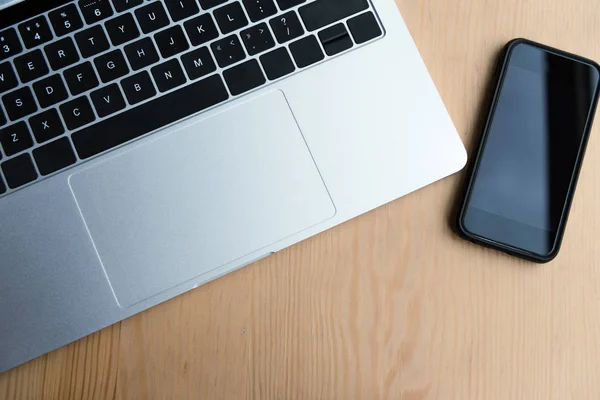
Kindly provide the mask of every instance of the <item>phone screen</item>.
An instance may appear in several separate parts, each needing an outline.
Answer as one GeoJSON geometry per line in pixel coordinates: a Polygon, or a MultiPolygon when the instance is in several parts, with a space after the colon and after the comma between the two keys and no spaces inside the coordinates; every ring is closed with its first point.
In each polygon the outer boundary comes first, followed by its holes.
{"type": "Polygon", "coordinates": [[[593,66],[555,54],[526,43],[518,43],[510,50],[493,111],[476,168],[462,222],[463,226],[472,233],[500,243],[542,256],[550,255],[556,243],[557,232],[563,215],[590,117],[593,113],[594,101],[599,78],[597,69],[593,66]]]}

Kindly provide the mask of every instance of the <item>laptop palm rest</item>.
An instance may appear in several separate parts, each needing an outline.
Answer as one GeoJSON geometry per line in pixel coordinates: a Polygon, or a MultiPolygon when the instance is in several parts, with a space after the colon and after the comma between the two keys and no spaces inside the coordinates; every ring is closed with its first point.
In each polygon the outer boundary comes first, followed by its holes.
{"type": "Polygon", "coordinates": [[[256,252],[284,238],[332,217],[335,209],[283,93],[275,91],[198,122],[188,123],[172,133],[142,144],[70,176],[69,183],[118,303],[122,307],[130,306],[226,264],[256,252]]]}

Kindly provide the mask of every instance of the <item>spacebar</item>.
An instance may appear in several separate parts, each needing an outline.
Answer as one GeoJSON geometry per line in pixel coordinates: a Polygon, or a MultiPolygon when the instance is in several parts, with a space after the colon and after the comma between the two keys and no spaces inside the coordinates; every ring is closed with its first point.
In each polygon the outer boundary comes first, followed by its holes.
{"type": "Polygon", "coordinates": [[[86,159],[167,125],[224,101],[228,98],[228,94],[220,75],[213,76],[134,108],[116,116],[85,128],[72,134],[72,139],[80,159],[86,159]]]}
{"type": "Polygon", "coordinates": [[[316,30],[350,16],[368,8],[367,0],[317,0],[304,6],[300,7],[299,12],[303,20],[308,31],[312,31],[316,30]]]}

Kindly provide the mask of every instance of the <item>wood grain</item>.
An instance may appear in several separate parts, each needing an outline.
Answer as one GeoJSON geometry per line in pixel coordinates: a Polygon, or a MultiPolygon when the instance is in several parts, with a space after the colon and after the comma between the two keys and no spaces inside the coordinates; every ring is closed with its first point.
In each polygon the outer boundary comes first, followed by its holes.
{"type": "MultiPolygon", "coordinates": [[[[598,124],[592,135],[561,254],[553,264],[539,267],[461,241],[448,228],[452,207],[463,176],[459,174],[392,203],[248,267],[24,365],[0,375],[0,399],[392,399],[415,400],[436,399],[524,399],[531,400],[598,399],[600,393],[600,249],[595,240],[600,233],[600,153],[598,124]]],[[[514,37],[526,37],[600,60],[600,13],[594,0],[396,0],[457,127],[470,150],[479,134],[477,127],[492,67],[503,44],[514,37]]]]}

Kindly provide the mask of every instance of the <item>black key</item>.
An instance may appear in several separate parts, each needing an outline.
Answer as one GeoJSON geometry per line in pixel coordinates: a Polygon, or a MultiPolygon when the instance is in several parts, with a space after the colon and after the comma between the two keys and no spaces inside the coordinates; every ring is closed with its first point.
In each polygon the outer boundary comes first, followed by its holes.
{"type": "Polygon", "coordinates": [[[23,49],[15,29],[11,28],[4,31],[0,32],[0,60],[3,60],[12,56],[20,53],[23,49]]]}
{"type": "Polygon", "coordinates": [[[227,34],[248,25],[248,21],[239,2],[233,2],[213,11],[213,14],[222,33],[227,34]]]}
{"type": "Polygon", "coordinates": [[[307,0],[277,0],[278,5],[281,10],[285,10],[292,7],[296,6],[305,2],[307,0]]]}
{"type": "Polygon", "coordinates": [[[76,157],[68,138],[64,137],[34,150],[33,151],[33,155],[39,171],[41,175],[45,176],[67,167],[75,163],[76,161],[76,157]]]}
{"type": "Polygon", "coordinates": [[[368,8],[368,4],[367,0],[317,0],[299,8],[300,15],[308,31],[313,31],[326,26],[364,10],[368,8]]]}
{"type": "Polygon", "coordinates": [[[0,142],[4,151],[7,156],[11,156],[27,149],[33,146],[33,141],[28,128],[25,122],[18,122],[18,123],[0,130],[0,142]]]}
{"type": "Polygon", "coordinates": [[[119,111],[125,108],[126,104],[120,89],[118,85],[115,83],[92,92],[90,96],[97,112],[100,117],[104,117],[119,111]]]}
{"type": "Polygon", "coordinates": [[[57,36],[62,36],[73,32],[83,27],[83,22],[75,5],[74,4],[70,4],[49,13],[49,18],[52,25],[57,36]]]}
{"type": "Polygon", "coordinates": [[[202,47],[182,56],[182,62],[187,73],[190,79],[194,80],[204,76],[216,70],[216,66],[207,47],[202,47]]]}
{"type": "Polygon", "coordinates": [[[330,56],[337,54],[349,49],[353,46],[353,42],[343,23],[339,23],[323,30],[318,33],[319,39],[327,55],[330,56]]]}
{"type": "Polygon", "coordinates": [[[90,25],[109,17],[113,15],[114,13],[110,4],[109,0],[79,0],[79,7],[83,15],[86,22],[90,25]]]}
{"type": "MultiPolygon", "coordinates": [[[[0,109],[0,125],[5,125],[7,122],[6,116],[5,115],[1,108],[0,109]]],[[[1,154],[0,157],[1,159],[1,154]]]]}
{"type": "Polygon", "coordinates": [[[295,67],[288,52],[284,46],[259,57],[264,70],[269,80],[275,80],[293,72],[295,67]]]}
{"type": "Polygon", "coordinates": [[[68,99],[68,93],[64,83],[60,75],[56,74],[33,84],[33,88],[37,98],[42,108],[45,108],[68,99]]]}
{"type": "Polygon", "coordinates": [[[60,106],[61,113],[69,130],[74,130],[95,120],[95,116],[89,100],[84,95],[60,106]]]}
{"type": "Polygon", "coordinates": [[[229,0],[199,0],[201,7],[205,10],[215,7],[224,3],[228,1],[229,0]]]}
{"type": "Polygon", "coordinates": [[[144,104],[76,132],[71,136],[80,159],[86,159],[167,125],[199,112],[217,104],[227,99],[228,95],[220,75],[216,74],[144,104]]]}
{"type": "Polygon", "coordinates": [[[367,12],[356,17],[349,19],[347,23],[351,33],[356,43],[359,44],[366,42],[379,36],[383,33],[373,13],[367,12]]]}
{"type": "Polygon", "coordinates": [[[184,27],[193,46],[198,46],[218,37],[219,33],[215,24],[210,14],[207,13],[185,22],[184,27]]]}
{"type": "Polygon", "coordinates": [[[71,68],[64,71],[64,76],[70,91],[73,96],[75,96],[98,86],[99,82],[91,63],[88,61],[71,68]]]}
{"type": "Polygon", "coordinates": [[[142,31],[145,33],[149,33],[169,25],[170,21],[163,6],[161,1],[156,1],[135,11],[136,18],[141,27],[142,31]]]}
{"type": "Polygon", "coordinates": [[[30,49],[53,39],[53,36],[47,21],[45,17],[42,15],[19,25],[19,31],[26,48],[30,49]]]}
{"type": "Polygon", "coordinates": [[[15,58],[14,62],[17,72],[23,83],[25,83],[34,80],[47,74],[49,70],[41,50],[38,49],[31,52],[15,58]]]}
{"type": "Polygon", "coordinates": [[[30,87],[24,87],[13,92],[6,94],[2,98],[5,108],[10,119],[14,121],[37,111],[38,108],[36,104],[32,93],[30,87]]]}
{"type": "Polygon", "coordinates": [[[57,110],[52,108],[30,118],[29,123],[37,142],[41,143],[62,135],[65,131],[57,110]]]}
{"type": "Polygon", "coordinates": [[[124,49],[132,69],[137,70],[146,67],[159,61],[159,56],[151,38],[144,38],[126,46],[124,49]]]}
{"type": "Polygon", "coordinates": [[[266,80],[257,61],[253,59],[224,71],[223,76],[232,95],[238,95],[255,88],[265,83],[266,80]]]}
{"type": "Polygon", "coordinates": [[[12,66],[9,62],[4,62],[6,63],[0,64],[0,93],[3,93],[14,88],[18,86],[18,81],[15,73],[12,66]]]}
{"type": "Polygon", "coordinates": [[[165,0],[166,5],[172,19],[176,22],[181,20],[192,16],[196,14],[200,11],[196,0],[165,0]]]}
{"type": "Polygon", "coordinates": [[[19,156],[2,163],[2,169],[8,185],[12,190],[26,184],[35,180],[38,176],[30,156],[29,154],[23,154],[19,156]]]}
{"type": "Polygon", "coordinates": [[[245,55],[244,51],[239,40],[234,34],[230,36],[212,43],[211,48],[219,66],[222,68],[226,67],[244,59],[245,55]]]}
{"type": "Polygon", "coordinates": [[[110,45],[104,31],[100,25],[97,25],[93,27],[80,32],[75,35],[75,39],[83,57],[86,58],[93,56],[109,49],[110,45]]]}
{"type": "Polygon", "coordinates": [[[293,10],[284,14],[270,20],[269,22],[272,29],[278,42],[282,44],[299,37],[304,34],[304,29],[297,15],[293,10]]]}
{"type": "Polygon", "coordinates": [[[121,77],[129,73],[129,68],[121,51],[122,50],[115,50],[94,59],[94,63],[103,83],[106,83],[121,77]]]}
{"type": "Polygon", "coordinates": [[[265,22],[260,24],[239,32],[249,55],[252,56],[267,50],[275,46],[274,40],[265,22]]]}
{"type": "Polygon", "coordinates": [[[45,46],[44,50],[51,66],[53,70],[58,70],[67,66],[77,63],[80,59],[79,55],[71,38],[68,37],[45,46]]]}
{"type": "Polygon", "coordinates": [[[180,64],[176,58],[152,68],[151,71],[158,88],[160,92],[165,92],[178,86],[185,84],[186,79],[180,64]]]}
{"type": "Polygon", "coordinates": [[[132,8],[142,4],[144,0],[112,0],[113,5],[117,12],[121,12],[132,8]]]}
{"type": "Polygon", "coordinates": [[[180,25],[176,25],[154,35],[154,38],[158,46],[160,52],[163,58],[169,58],[173,56],[189,49],[189,44],[180,25]]]}
{"type": "Polygon", "coordinates": [[[289,48],[298,67],[303,68],[320,61],[324,59],[323,53],[315,36],[312,35],[290,44],[289,48]]]}
{"type": "MultiPolygon", "coordinates": [[[[1,177],[0,178],[0,194],[2,194],[6,192],[6,187],[1,177]]],[[[1,160],[1,156],[0,158],[1,160]]]]}
{"type": "Polygon", "coordinates": [[[273,1],[274,0],[242,0],[249,17],[252,22],[256,22],[273,15],[277,13],[277,9],[273,1]]]}
{"type": "Polygon", "coordinates": [[[121,85],[129,103],[129,104],[133,105],[148,99],[156,95],[156,90],[147,71],[142,71],[142,72],[127,78],[121,81],[121,85]]]}
{"type": "Polygon", "coordinates": [[[107,31],[113,45],[117,46],[135,39],[139,37],[140,33],[132,14],[128,13],[119,16],[106,22],[105,25],[107,31]]]}

